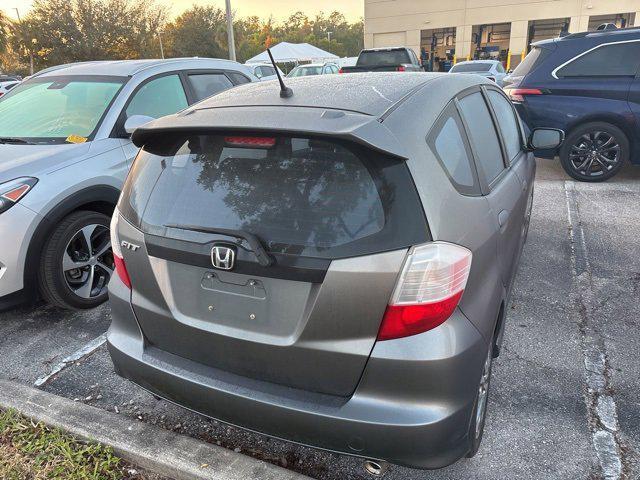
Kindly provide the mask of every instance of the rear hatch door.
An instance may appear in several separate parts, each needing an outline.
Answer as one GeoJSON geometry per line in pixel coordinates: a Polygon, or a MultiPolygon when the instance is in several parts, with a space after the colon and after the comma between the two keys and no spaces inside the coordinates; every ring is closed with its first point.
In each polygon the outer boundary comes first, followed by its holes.
{"type": "Polygon", "coordinates": [[[284,136],[241,137],[220,135],[180,136],[165,138],[158,148],[146,146],[135,163],[119,207],[124,218],[138,228],[143,239],[140,252],[124,252],[133,286],[132,304],[148,345],[211,367],[260,380],[321,393],[344,396],[352,394],[367,361],[408,247],[428,240],[426,221],[405,162],[344,141],[284,136]]]}

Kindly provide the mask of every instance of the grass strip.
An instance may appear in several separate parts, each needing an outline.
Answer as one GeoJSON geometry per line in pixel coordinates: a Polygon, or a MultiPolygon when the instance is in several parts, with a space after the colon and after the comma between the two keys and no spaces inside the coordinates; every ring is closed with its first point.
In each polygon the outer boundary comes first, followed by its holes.
{"type": "Polygon", "coordinates": [[[13,410],[0,410],[0,479],[5,480],[149,480],[160,478],[142,473],[115,455],[110,447],[80,441],[56,428],[50,428],[41,423],[36,423],[13,410]]]}

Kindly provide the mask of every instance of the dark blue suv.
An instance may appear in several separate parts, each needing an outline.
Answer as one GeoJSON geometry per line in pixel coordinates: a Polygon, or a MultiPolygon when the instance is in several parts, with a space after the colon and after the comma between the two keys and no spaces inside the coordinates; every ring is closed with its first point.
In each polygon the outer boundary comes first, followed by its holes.
{"type": "Polygon", "coordinates": [[[558,154],[566,172],[575,179],[593,182],[606,180],[616,174],[626,161],[640,165],[640,79],[638,72],[640,65],[640,28],[631,28],[581,33],[535,43],[530,53],[505,81],[505,92],[510,96],[521,116],[530,128],[551,127],[566,131],[566,140],[558,150],[544,152],[542,156],[552,158],[558,154]]]}

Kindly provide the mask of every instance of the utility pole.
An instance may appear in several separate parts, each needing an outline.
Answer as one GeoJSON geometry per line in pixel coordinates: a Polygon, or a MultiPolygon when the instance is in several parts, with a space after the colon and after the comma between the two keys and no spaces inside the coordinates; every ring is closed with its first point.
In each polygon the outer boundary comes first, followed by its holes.
{"type": "MultiPolygon", "coordinates": [[[[30,75],[34,75],[34,65],[33,52],[33,48],[32,46],[34,42],[35,39],[32,39],[31,44],[31,45],[28,49],[30,58],[30,75]]],[[[22,24],[21,19],[19,12],[19,10],[17,7],[13,9],[16,11],[16,15],[19,23],[22,24]]]]}
{"type": "Polygon", "coordinates": [[[158,32],[157,35],[159,39],[160,48],[161,54],[161,58],[164,59],[165,59],[163,47],[162,38],[162,32],[158,32]]]}
{"type": "Polygon", "coordinates": [[[332,32],[327,32],[328,37],[328,41],[331,42],[331,35],[334,33],[332,32]]]}
{"type": "Polygon", "coordinates": [[[235,43],[234,39],[233,22],[231,8],[231,4],[230,0],[226,0],[226,14],[228,37],[228,43],[229,57],[231,61],[236,61],[235,43]]]}

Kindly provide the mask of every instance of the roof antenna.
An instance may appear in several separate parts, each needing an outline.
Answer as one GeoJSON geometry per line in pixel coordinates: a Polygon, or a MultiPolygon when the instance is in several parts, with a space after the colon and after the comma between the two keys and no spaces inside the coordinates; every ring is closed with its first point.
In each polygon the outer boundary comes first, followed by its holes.
{"type": "Polygon", "coordinates": [[[292,88],[286,87],[280,73],[273,56],[269,48],[267,48],[267,52],[270,58],[272,64],[275,70],[281,87],[280,94],[280,98],[290,98],[293,94],[292,88]]]}

